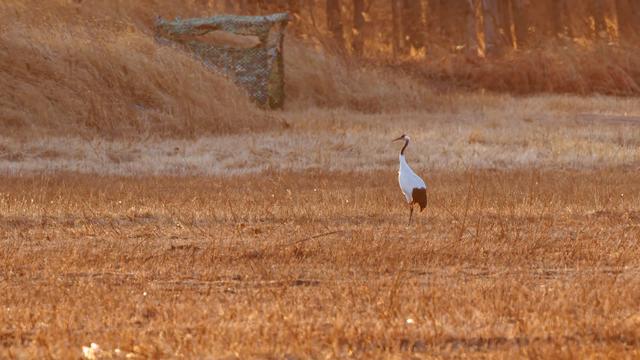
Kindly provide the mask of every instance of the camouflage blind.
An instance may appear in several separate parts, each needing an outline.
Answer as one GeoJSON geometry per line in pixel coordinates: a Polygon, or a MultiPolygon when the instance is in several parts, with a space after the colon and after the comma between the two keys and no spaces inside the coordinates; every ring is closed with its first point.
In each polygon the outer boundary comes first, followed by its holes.
{"type": "Polygon", "coordinates": [[[156,22],[157,36],[182,44],[195,53],[207,64],[229,76],[240,86],[246,89],[251,99],[260,105],[272,108],[282,108],[284,103],[284,74],[283,47],[284,31],[289,19],[287,12],[263,16],[247,16],[221,15],[208,18],[180,19],[169,21],[159,18],[156,22]],[[207,37],[207,35],[219,35],[216,37],[207,37]]]}

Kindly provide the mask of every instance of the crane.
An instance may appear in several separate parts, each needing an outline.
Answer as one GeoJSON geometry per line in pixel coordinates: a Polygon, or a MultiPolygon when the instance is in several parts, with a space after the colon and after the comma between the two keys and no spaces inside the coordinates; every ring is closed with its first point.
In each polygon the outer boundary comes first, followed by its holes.
{"type": "Polygon", "coordinates": [[[393,141],[397,141],[404,140],[404,145],[400,151],[399,160],[399,165],[398,178],[400,187],[405,197],[410,209],[409,224],[410,224],[413,211],[413,206],[417,203],[420,207],[420,211],[423,211],[427,204],[427,197],[426,190],[427,186],[423,180],[413,171],[406,161],[404,153],[410,141],[410,137],[404,134],[393,141]]]}

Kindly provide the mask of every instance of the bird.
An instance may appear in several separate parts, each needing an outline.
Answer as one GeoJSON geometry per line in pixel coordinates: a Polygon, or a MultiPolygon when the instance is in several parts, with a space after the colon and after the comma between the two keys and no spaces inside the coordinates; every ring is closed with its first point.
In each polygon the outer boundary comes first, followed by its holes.
{"type": "Polygon", "coordinates": [[[427,205],[427,194],[426,192],[427,186],[423,180],[413,171],[406,161],[404,153],[410,141],[410,137],[404,134],[392,141],[394,142],[403,140],[404,144],[399,155],[399,164],[398,179],[400,187],[410,208],[409,225],[411,222],[414,204],[419,204],[421,213],[427,205]]]}

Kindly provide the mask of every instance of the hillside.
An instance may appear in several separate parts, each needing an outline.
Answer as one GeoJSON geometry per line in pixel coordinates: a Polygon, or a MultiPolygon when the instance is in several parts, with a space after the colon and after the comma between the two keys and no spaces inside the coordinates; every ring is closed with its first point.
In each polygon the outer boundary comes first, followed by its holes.
{"type": "MultiPolygon", "coordinates": [[[[4,135],[21,136],[28,134],[67,135],[114,138],[155,136],[188,138],[205,134],[235,133],[246,130],[279,129],[283,124],[282,113],[262,112],[247,100],[245,94],[223,77],[208,70],[196,59],[181,49],[158,44],[153,37],[153,19],[160,14],[168,18],[175,17],[207,16],[219,11],[214,2],[200,1],[175,2],[166,0],[120,1],[11,1],[0,4],[0,82],[4,88],[0,95],[0,129],[4,135]]],[[[525,51],[494,59],[473,59],[461,54],[432,51],[427,58],[416,57],[391,61],[383,57],[360,59],[338,54],[324,43],[321,32],[311,37],[304,32],[309,31],[302,20],[291,25],[285,45],[287,110],[322,109],[345,109],[365,113],[385,113],[420,110],[432,111],[452,102],[451,97],[439,95],[476,89],[521,94],[539,93],[602,94],[629,95],[639,93],[640,51],[632,47],[603,45],[592,48],[550,44],[538,50],[525,51]]],[[[464,107],[464,100],[453,105],[464,107]]]]}
{"type": "MultiPolygon", "coordinates": [[[[0,5],[0,19],[3,23],[0,33],[0,81],[6,89],[0,95],[0,128],[4,134],[22,135],[33,132],[54,135],[106,136],[114,138],[132,136],[192,137],[198,134],[231,133],[249,129],[256,130],[281,126],[278,113],[265,113],[249,102],[242,90],[238,89],[227,79],[210,71],[199,61],[183,50],[159,44],[154,40],[152,20],[156,14],[198,16],[210,14],[206,8],[191,4],[174,5],[171,1],[109,2],[79,2],[53,1],[44,3],[15,1],[0,5]]],[[[424,107],[428,90],[405,76],[379,69],[362,70],[338,57],[305,44],[290,35],[286,45],[286,62],[288,102],[287,108],[304,108],[310,106],[351,108],[368,112],[424,107]]]]}

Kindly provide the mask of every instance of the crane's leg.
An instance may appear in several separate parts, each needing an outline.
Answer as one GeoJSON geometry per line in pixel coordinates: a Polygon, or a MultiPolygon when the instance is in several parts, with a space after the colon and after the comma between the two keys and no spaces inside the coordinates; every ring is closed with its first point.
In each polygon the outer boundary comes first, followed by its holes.
{"type": "Polygon", "coordinates": [[[413,211],[413,204],[411,204],[409,205],[410,209],[409,224],[411,224],[411,220],[413,211]]]}

